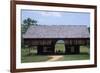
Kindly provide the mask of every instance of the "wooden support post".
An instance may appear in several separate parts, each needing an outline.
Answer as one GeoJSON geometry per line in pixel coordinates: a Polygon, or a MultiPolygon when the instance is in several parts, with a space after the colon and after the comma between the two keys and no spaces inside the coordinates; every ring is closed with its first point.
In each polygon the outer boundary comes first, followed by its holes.
{"type": "Polygon", "coordinates": [[[65,54],[79,54],[80,52],[80,46],[78,45],[65,45],[65,54]]]}
{"type": "Polygon", "coordinates": [[[43,46],[39,45],[37,47],[37,54],[43,54],[43,46]]]}
{"type": "Polygon", "coordinates": [[[65,45],[65,54],[71,54],[71,49],[69,45],[65,45]]]}
{"type": "Polygon", "coordinates": [[[77,45],[73,48],[75,48],[75,52],[73,53],[78,54],[80,53],[80,47],[81,46],[77,45]]]}
{"type": "Polygon", "coordinates": [[[54,43],[51,47],[52,54],[55,54],[55,46],[54,43]]]}

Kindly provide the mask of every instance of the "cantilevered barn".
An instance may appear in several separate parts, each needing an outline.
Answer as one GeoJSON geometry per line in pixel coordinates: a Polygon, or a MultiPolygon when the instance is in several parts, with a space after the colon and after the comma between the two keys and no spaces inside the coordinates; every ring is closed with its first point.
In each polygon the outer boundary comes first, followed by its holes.
{"type": "Polygon", "coordinates": [[[37,48],[37,53],[40,54],[54,54],[55,52],[55,45],[57,41],[62,40],[64,41],[65,49],[65,54],[79,54],[80,52],[80,47],[81,45],[85,45],[89,44],[89,41],[90,37],[89,32],[87,26],[83,25],[40,25],[36,26],[30,26],[26,32],[23,36],[25,45],[28,45],[29,47],[36,46],[37,48]]]}

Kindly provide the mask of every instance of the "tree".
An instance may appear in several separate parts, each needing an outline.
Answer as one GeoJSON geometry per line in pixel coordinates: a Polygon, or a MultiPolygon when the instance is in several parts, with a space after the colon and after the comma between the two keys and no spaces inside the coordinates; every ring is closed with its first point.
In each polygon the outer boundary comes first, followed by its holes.
{"type": "Polygon", "coordinates": [[[22,34],[24,34],[31,25],[37,25],[37,21],[33,19],[29,18],[28,18],[24,20],[23,19],[23,23],[21,27],[22,31],[22,34]]]}

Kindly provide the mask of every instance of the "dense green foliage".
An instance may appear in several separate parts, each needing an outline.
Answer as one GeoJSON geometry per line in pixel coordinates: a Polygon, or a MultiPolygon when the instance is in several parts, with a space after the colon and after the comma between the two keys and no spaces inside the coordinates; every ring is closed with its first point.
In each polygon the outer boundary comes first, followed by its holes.
{"type": "Polygon", "coordinates": [[[21,28],[22,30],[21,31],[23,35],[31,25],[38,25],[36,20],[29,18],[25,19],[24,19],[22,23],[21,28]]]}

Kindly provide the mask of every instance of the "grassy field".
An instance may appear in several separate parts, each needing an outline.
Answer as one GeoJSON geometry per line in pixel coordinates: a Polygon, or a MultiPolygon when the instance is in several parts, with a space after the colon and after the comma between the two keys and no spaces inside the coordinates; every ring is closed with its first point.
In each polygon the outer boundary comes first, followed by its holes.
{"type": "MultiPolygon", "coordinates": [[[[28,48],[26,49],[22,49],[21,52],[21,61],[22,63],[27,62],[38,62],[45,61],[49,59],[49,57],[44,55],[37,55],[35,52],[31,54],[29,54],[29,49],[28,48]]],[[[37,50],[32,50],[35,51],[37,50]]]]}
{"type": "MultiPolygon", "coordinates": [[[[27,48],[25,49],[21,49],[21,61],[22,63],[33,62],[41,62],[46,61],[50,59],[50,56],[49,58],[50,55],[39,55],[35,54],[37,53],[36,49],[33,49],[31,50],[32,54],[29,54],[29,49],[27,48]]],[[[89,53],[89,48],[86,46],[80,46],[80,54],[70,55],[61,55],[64,57],[61,59],[57,61],[63,61],[76,60],[86,60],[90,58],[89,53]]],[[[63,44],[56,44],[55,49],[55,51],[60,50],[61,50],[63,53],[65,49],[63,48],[65,48],[63,44]]]]}
{"type": "Polygon", "coordinates": [[[64,44],[58,43],[60,44],[56,44],[55,47],[55,51],[58,51],[59,50],[64,53],[65,49],[65,48],[64,44]]]}

